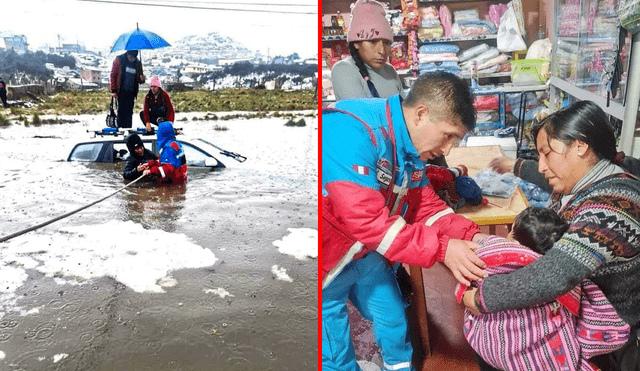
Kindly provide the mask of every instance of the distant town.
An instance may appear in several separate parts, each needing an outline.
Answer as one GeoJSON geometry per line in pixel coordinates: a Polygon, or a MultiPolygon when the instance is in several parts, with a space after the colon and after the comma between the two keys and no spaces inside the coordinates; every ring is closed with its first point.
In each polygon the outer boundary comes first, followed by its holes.
{"type": "MultiPolygon", "coordinates": [[[[277,55],[271,56],[253,52],[229,38],[214,32],[203,36],[192,36],[181,39],[171,46],[153,50],[141,50],[140,57],[143,63],[144,74],[149,78],[155,75],[159,76],[164,86],[178,90],[201,89],[213,90],[240,87],[251,88],[291,90],[308,90],[315,89],[317,82],[317,58],[302,59],[295,53],[285,56],[277,55]]],[[[3,37],[5,48],[0,47],[0,76],[10,85],[44,84],[46,90],[92,90],[108,88],[113,59],[124,51],[112,53],[88,50],[80,44],[69,44],[61,43],[57,46],[40,47],[37,51],[31,50],[27,38],[23,35],[9,35],[3,37]]]]}

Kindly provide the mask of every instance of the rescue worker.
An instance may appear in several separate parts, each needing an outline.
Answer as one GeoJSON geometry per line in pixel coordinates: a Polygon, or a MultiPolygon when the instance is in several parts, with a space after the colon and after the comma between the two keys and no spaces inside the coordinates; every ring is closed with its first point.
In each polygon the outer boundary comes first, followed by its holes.
{"type": "Polygon", "coordinates": [[[484,263],[475,255],[476,241],[484,237],[476,224],[456,214],[438,197],[425,174],[426,161],[448,154],[450,150],[475,124],[475,112],[472,95],[467,86],[460,78],[443,71],[419,76],[405,100],[398,95],[383,99],[362,99],[337,102],[335,108],[323,109],[322,124],[322,370],[360,371],[350,337],[347,307],[347,300],[351,301],[366,319],[373,321],[373,330],[383,358],[384,370],[411,370],[412,349],[405,311],[407,305],[402,295],[392,268],[386,260],[428,268],[436,262],[443,262],[461,283],[469,284],[471,280],[485,278],[484,263]]]}
{"type": "Polygon", "coordinates": [[[157,131],[157,144],[160,149],[160,160],[153,160],[148,163],[149,168],[143,172],[145,175],[150,174],[157,175],[160,182],[179,184],[187,183],[187,171],[186,158],[181,144],[176,140],[174,128],[170,122],[164,121],[159,124],[157,131]]]}

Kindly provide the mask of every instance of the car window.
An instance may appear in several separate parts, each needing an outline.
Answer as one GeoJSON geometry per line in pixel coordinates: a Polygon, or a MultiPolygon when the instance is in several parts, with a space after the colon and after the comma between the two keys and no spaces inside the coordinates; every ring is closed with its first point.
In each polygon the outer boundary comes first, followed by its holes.
{"type": "Polygon", "coordinates": [[[81,144],[75,147],[68,160],[75,161],[96,161],[99,155],[103,145],[103,143],[84,143],[86,144],[81,144]]]}
{"type": "Polygon", "coordinates": [[[181,142],[187,161],[187,165],[192,166],[200,166],[205,167],[205,162],[207,158],[211,157],[211,156],[188,143],[181,142]]]}
{"type": "Polygon", "coordinates": [[[128,149],[127,148],[126,143],[113,143],[114,155],[114,160],[115,162],[124,160],[128,157],[129,153],[128,149]]]}

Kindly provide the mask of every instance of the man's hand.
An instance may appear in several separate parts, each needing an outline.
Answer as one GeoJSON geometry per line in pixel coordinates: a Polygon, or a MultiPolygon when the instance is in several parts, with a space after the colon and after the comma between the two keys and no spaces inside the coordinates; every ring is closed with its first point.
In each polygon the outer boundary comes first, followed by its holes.
{"type": "Polygon", "coordinates": [[[147,169],[148,170],[144,170],[143,175],[146,175],[144,176],[151,174],[151,171],[147,169]]]}
{"type": "Polygon", "coordinates": [[[475,288],[470,288],[465,291],[463,298],[463,303],[469,310],[473,315],[481,315],[481,314],[476,306],[475,301],[475,295],[478,289],[474,287],[475,288]]]}
{"type": "Polygon", "coordinates": [[[482,269],[487,265],[474,253],[474,249],[478,247],[477,243],[455,239],[450,239],[448,244],[443,263],[447,266],[459,282],[468,286],[471,284],[470,280],[481,280],[487,276],[486,272],[482,269]]]}
{"type": "Polygon", "coordinates": [[[148,121],[145,125],[146,130],[147,132],[151,132],[151,125],[148,121]]]}
{"type": "Polygon", "coordinates": [[[145,170],[144,164],[139,164],[137,167],[137,171],[140,172],[144,170],[145,170]]]}

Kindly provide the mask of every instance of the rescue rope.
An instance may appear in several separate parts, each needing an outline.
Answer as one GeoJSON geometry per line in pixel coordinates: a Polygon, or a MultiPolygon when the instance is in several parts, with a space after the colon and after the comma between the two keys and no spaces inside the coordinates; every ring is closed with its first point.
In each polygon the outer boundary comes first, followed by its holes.
{"type": "Polygon", "coordinates": [[[105,200],[110,197],[125,189],[136,182],[145,177],[145,173],[143,175],[112,193],[98,200],[74,210],[44,222],[28,228],[0,238],[0,243],[4,242],[13,238],[21,235],[38,229],[57,221],[72,215],[87,208],[105,200]]]}

